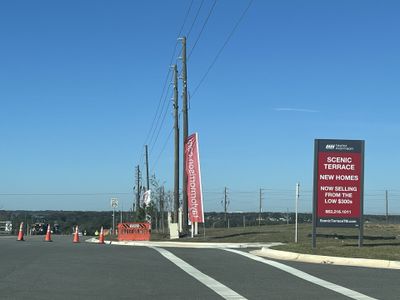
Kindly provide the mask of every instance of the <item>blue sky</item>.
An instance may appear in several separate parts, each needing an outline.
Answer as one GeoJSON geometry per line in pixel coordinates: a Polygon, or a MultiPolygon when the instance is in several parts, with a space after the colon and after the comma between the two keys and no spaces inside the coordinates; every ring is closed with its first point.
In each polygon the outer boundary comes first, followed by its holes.
{"type": "Polygon", "coordinates": [[[173,135],[168,139],[173,124],[170,87],[163,91],[171,61],[181,63],[177,60],[180,44],[175,48],[179,31],[188,36],[188,87],[190,96],[189,131],[199,133],[205,207],[206,211],[221,210],[222,188],[229,187],[230,211],[256,211],[258,207],[258,188],[265,188],[265,210],[293,211],[294,185],[300,181],[302,192],[300,211],[311,211],[311,199],[313,160],[313,139],[318,138],[361,139],[366,141],[365,173],[366,213],[384,213],[384,190],[389,189],[391,211],[400,213],[399,161],[398,157],[400,124],[398,116],[400,89],[400,42],[398,38],[400,26],[400,4],[396,1],[254,1],[202,84],[196,88],[250,1],[218,0],[194,49],[191,51],[214,2],[194,0],[185,23],[183,23],[191,1],[7,1],[0,2],[0,140],[0,209],[43,209],[106,210],[113,195],[117,196],[126,208],[131,203],[135,164],[143,166],[143,144],[149,143],[151,172],[170,189],[173,182],[173,135]],[[165,113],[165,121],[158,123],[160,133],[156,141],[150,130],[154,118],[162,120],[165,113]],[[161,99],[164,108],[159,117],[155,113],[161,99]]]}

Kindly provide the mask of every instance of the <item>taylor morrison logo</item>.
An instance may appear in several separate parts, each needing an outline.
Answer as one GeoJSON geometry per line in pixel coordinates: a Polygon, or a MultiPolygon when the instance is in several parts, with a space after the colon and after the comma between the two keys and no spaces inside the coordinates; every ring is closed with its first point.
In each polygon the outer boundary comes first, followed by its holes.
{"type": "Polygon", "coordinates": [[[335,144],[328,144],[324,147],[328,150],[332,150],[335,149],[335,144]]]}

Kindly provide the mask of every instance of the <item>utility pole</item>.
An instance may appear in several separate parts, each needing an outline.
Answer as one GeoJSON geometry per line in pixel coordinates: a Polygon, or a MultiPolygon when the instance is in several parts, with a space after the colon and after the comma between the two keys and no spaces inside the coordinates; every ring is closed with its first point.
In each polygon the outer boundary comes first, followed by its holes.
{"type": "Polygon", "coordinates": [[[135,173],[136,179],[136,204],[135,208],[136,214],[136,218],[138,215],[140,203],[140,180],[141,176],[140,173],[140,168],[138,164],[136,167],[136,175],[135,173]]]}
{"type": "Polygon", "coordinates": [[[120,223],[123,223],[123,202],[121,207],[120,214],[120,223]]]}
{"type": "Polygon", "coordinates": [[[289,210],[287,207],[286,217],[287,221],[287,225],[289,225],[289,210]]]}
{"type": "Polygon", "coordinates": [[[188,136],[188,112],[187,89],[187,75],[186,52],[186,37],[179,38],[182,42],[182,90],[182,96],[183,128],[183,171],[182,194],[182,198],[183,220],[182,218],[183,226],[183,231],[186,232],[188,231],[188,204],[187,187],[187,183],[188,179],[185,171],[186,161],[184,147],[184,145],[188,136]]]}
{"type": "Polygon", "coordinates": [[[158,213],[160,206],[161,188],[157,188],[159,189],[155,189],[155,191],[153,191],[158,193],[157,197],[155,197],[154,213],[155,223],[155,228],[158,233],[159,231],[159,217],[158,213]]]}
{"type": "Polygon", "coordinates": [[[163,234],[165,229],[164,226],[164,199],[165,193],[164,186],[162,186],[161,189],[160,205],[161,221],[161,228],[163,234]]]}
{"type": "Polygon", "coordinates": [[[148,149],[148,145],[145,145],[145,152],[146,168],[146,182],[147,186],[146,187],[148,191],[150,189],[149,178],[149,166],[148,149]]]}
{"type": "Polygon", "coordinates": [[[261,226],[261,221],[262,205],[262,200],[263,196],[262,194],[262,190],[260,187],[259,194],[259,226],[261,226]]]}
{"type": "Polygon", "coordinates": [[[227,213],[227,187],[225,187],[224,192],[224,218],[226,228],[228,226],[227,213]]]}
{"type": "Polygon", "coordinates": [[[298,241],[298,207],[299,193],[300,185],[298,182],[296,185],[296,192],[295,209],[295,243],[299,242],[298,241]]]}
{"type": "Polygon", "coordinates": [[[388,190],[385,191],[385,195],[386,211],[386,222],[388,225],[389,221],[389,215],[388,200],[388,190]]]}
{"type": "Polygon", "coordinates": [[[174,77],[174,94],[173,98],[174,104],[173,103],[174,111],[174,130],[175,136],[174,141],[175,139],[174,152],[174,222],[178,224],[179,202],[179,124],[178,101],[178,75],[177,64],[173,65],[174,77]]]}

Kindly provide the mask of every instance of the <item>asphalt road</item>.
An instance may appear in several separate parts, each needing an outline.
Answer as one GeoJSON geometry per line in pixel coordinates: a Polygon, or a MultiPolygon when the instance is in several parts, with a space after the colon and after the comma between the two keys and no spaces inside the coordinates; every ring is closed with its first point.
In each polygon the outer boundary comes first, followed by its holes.
{"type": "Polygon", "coordinates": [[[339,286],[375,299],[400,299],[400,271],[283,262],[283,264],[337,285],[332,290],[301,278],[302,272],[296,276],[278,268],[234,253],[219,249],[189,249],[177,248],[155,249],[144,247],[134,247],[92,244],[82,242],[78,244],[72,244],[72,236],[65,237],[53,236],[53,242],[47,243],[43,241],[43,237],[29,237],[23,242],[17,242],[15,237],[0,237],[0,299],[224,299],[299,299],[352,299],[334,291],[339,286]]]}

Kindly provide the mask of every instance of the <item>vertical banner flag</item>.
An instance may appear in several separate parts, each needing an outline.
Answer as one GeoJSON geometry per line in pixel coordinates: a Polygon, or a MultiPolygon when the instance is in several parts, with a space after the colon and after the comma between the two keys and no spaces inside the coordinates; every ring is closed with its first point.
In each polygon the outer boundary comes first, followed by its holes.
{"type": "Polygon", "coordinates": [[[198,140],[198,134],[194,133],[187,138],[185,142],[185,151],[186,163],[185,170],[188,178],[187,183],[188,207],[189,214],[189,218],[192,223],[204,223],[203,199],[202,195],[201,176],[199,155],[198,140]]]}

